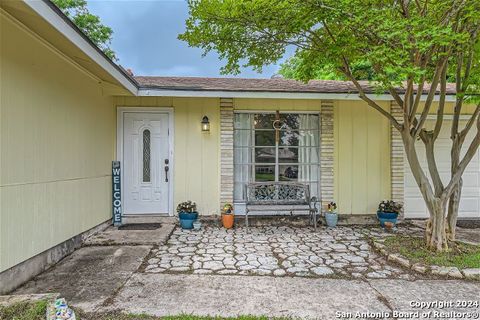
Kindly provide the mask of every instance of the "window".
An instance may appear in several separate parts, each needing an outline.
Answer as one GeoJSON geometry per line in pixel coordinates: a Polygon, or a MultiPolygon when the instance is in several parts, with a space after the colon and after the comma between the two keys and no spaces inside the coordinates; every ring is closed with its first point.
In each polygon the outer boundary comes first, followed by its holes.
{"type": "Polygon", "coordinates": [[[147,129],[143,131],[143,182],[150,182],[151,180],[151,143],[150,130],[147,129]]]}
{"type": "Polygon", "coordinates": [[[319,164],[319,114],[275,113],[236,113],[234,124],[234,200],[243,201],[245,184],[251,182],[274,181],[286,181],[309,183],[312,196],[318,196],[320,171],[319,164]]]}

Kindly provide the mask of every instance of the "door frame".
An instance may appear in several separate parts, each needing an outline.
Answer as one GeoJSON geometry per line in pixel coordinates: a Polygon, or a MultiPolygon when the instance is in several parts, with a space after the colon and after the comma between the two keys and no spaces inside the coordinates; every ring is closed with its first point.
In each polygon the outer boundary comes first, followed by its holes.
{"type": "MultiPolygon", "coordinates": [[[[124,146],[124,115],[127,113],[153,113],[162,114],[160,113],[168,114],[169,118],[169,132],[169,169],[170,177],[168,184],[168,189],[169,195],[168,199],[169,203],[168,208],[168,216],[173,216],[174,186],[174,141],[174,113],[172,107],[147,107],[125,106],[117,106],[117,123],[116,138],[117,142],[116,147],[116,157],[119,162],[120,160],[121,170],[121,191],[122,203],[124,200],[124,170],[123,166],[124,162],[123,156],[124,146]]],[[[152,214],[135,214],[135,216],[147,216],[152,214]]],[[[122,216],[129,216],[129,215],[122,210],[122,216]]]]}

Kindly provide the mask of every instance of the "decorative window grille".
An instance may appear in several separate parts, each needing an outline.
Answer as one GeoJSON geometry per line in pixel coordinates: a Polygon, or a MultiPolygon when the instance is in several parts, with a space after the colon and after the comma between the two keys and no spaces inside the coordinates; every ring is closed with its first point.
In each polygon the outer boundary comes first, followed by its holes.
{"type": "Polygon", "coordinates": [[[143,182],[151,182],[151,134],[149,129],[145,129],[143,132],[143,182]]]}

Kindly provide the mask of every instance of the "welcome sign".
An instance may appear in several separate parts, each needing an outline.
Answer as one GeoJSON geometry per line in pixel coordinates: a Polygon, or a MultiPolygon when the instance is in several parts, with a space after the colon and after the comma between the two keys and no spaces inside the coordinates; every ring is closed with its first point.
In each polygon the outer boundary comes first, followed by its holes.
{"type": "Polygon", "coordinates": [[[120,226],[122,223],[121,218],[122,220],[122,213],[121,190],[121,176],[120,161],[112,161],[112,202],[113,218],[113,222],[114,226],[120,226]]]}

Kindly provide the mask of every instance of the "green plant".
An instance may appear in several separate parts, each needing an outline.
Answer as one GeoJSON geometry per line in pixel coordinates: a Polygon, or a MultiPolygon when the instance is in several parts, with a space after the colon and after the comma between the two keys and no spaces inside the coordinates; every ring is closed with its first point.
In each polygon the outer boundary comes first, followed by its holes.
{"type": "Polygon", "coordinates": [[[98,16],[91,13],[88,8],[87,1],[85,0],[52,0],[53,3],[93,42],[111,59],[116,60],[115,53],[110,47],[113,31],[110,27],[104,25],[98,16]]]}
{"type": "Polygon", "coordinates": [[[381,201],[378,207],[378,212],[391,213],[397,213],[397,214],[401,213],[403,206],[401,203],[393,201],[394,200],[385,200],[381,201]]]}
{"type": "Polygon", "coordinates": [[[197,207],[196,203],[189,200],[188,201],[182,202],[178,204],[176,209],[177,213],[183,212],[188,213],[192,213],[197,211],[197,207]]]}
{"type": "Polygon", "coordinates": [[[229,203],[226,203],[223,208],[223,213],[226,214],[233,214],[233,205],[229,203]]]}
{"type": "Polygon", "coordinates": [[[331,202],[329,203],[328,203],[327,207],[327,211],[330,213],[335,213],[337,208],[337,204],[335,202],[331,202]]]}

